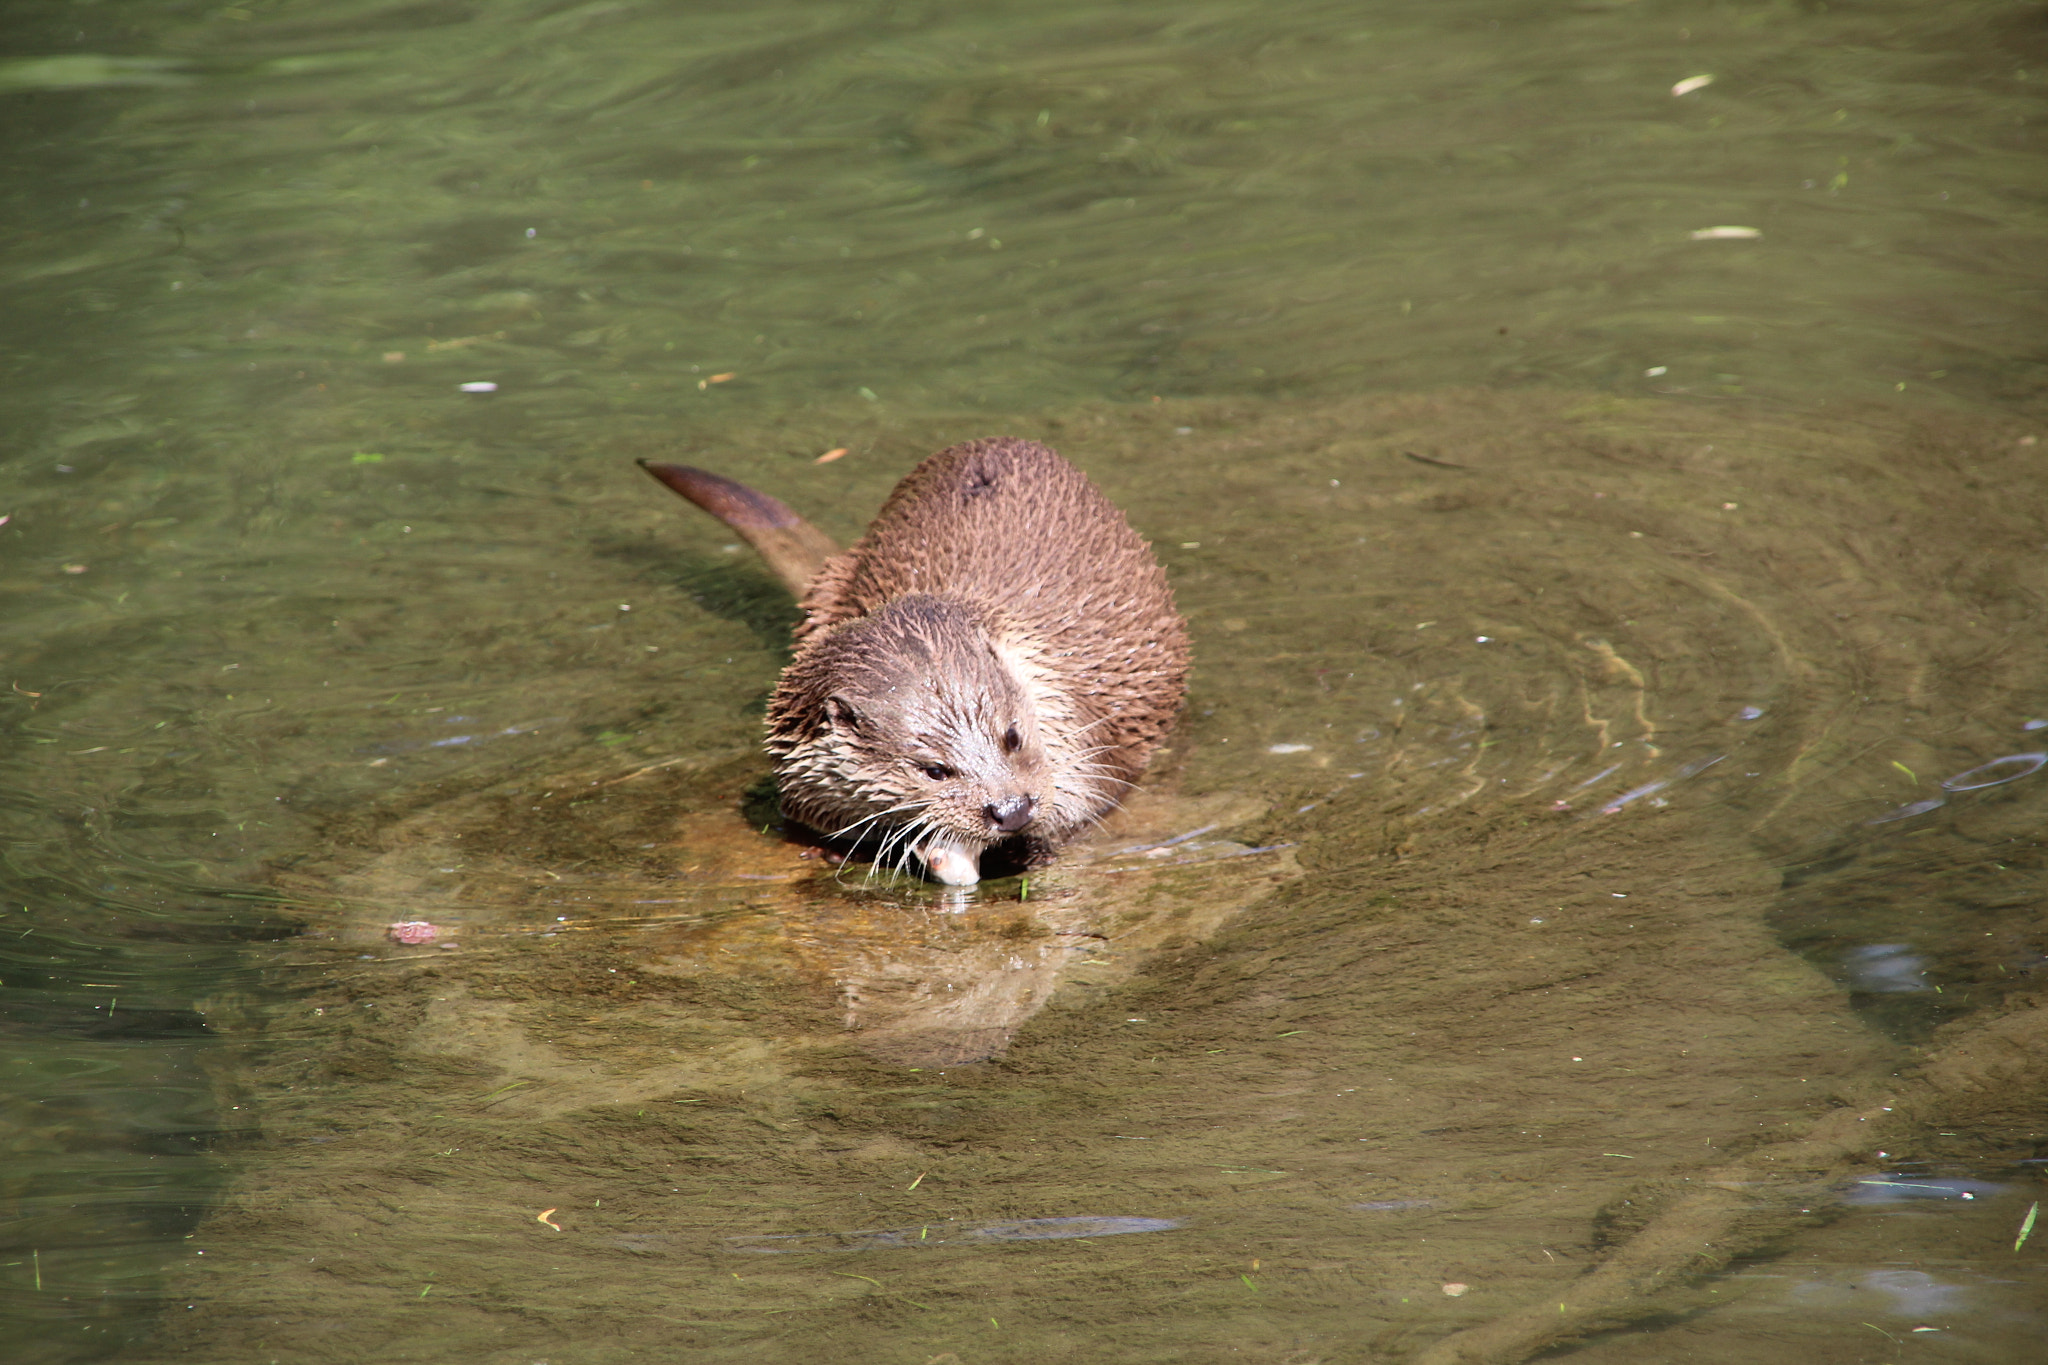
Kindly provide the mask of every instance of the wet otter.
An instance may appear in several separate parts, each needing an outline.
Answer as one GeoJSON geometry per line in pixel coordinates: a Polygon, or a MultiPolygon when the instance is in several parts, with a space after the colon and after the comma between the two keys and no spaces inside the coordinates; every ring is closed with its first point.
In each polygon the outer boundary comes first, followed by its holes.
{"type": "Polygon", "coordinates": [[[1120,803],[1182,704],[1188,661],[1187,635],[1161,568],[1115,507],[1075,468],[1045,446],[1010,438],[957,445],[928,458],[899,483],[864,536],[845,553],[778,501],[702,470],[642,462],[649,473],[739,531],[801,597],[796,652],[769,705],[767,749],[776,758],[784,812],[825,835],[869,844],[878,863],[920,858],[934,879],[958,886],[979,881],[981,854],[998,844],[1035,866],[1120,803]]]}

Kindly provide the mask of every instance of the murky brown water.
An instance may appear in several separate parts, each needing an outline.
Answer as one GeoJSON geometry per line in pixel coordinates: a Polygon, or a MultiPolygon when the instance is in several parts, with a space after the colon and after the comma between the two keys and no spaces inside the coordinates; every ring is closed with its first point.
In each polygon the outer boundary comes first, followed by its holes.
{"type": "Polygon", "coordinates": [[[6,20],[7,289],[4,880],[8,1124],[0,1187],[0,1286],[26,1360],[618,1360],[688,1351],[748,1360],[1509,1360],[2004,1361],[2039,1341],[2048,1230],[2031,1232],[2048,1132],[2043,1026],[2044,557],[2040,103],[2048,30],[2023,6],[768,6],[699,14],[646,5],[316,5],[24,7],[6,20]],[[632,468],[631,456],[687,457],[758,484],[848,538],[921,454],[997,431],[1046,440],[1090,472],[1158,547],[1194,630],[1198,668],[1185,725],[1119,822],[1055,869],[960,896],[823,865],[777,837],[756,736],[792,613],[768,575],[632,468]],[[401,946],[386,926],[418,918],[441,939],[401,946]]]}

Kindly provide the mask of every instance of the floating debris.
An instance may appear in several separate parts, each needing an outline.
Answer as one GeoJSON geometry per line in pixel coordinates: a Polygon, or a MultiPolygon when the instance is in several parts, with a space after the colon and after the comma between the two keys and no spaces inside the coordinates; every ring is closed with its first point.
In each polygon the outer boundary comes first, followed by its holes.
{"type": "Polygon", "coordinates": [[[1976,790],[2007,783],[2032,775],[2048,763],[2048,753],[2033,752],[2004,756],[1944,780],[1941,785],[1945,791],[1955,792],[1976,790]]]}
{"type": "Polygon", "coordinates": [[[1221,828],[1221,824],[1210,824],[1154,844],[1133,846],[1118,851],[1123,854],[1153,853],[1179,846],[1221,828]]]}
{"type": "Polygon", "coordinates": [[[1956,1178],[1911,1179],[1898,1175],[1885,1175],[1857,1180],[1843,1192],[1843,1202],[1852,1205],[1879,1205],[1915,1201],[1973,1201],[2007,1192],[2012,1187],[1997,1183],[1956,1178]]]}
{"type": "Polygon", "coordinates": [[[1901,806],[1879,816],[1863,822],[1867,826],[1881,825],[1906,819],[1938,809],[1946,804],[1945,799],[1938,797],[1918,801],[1901,806]]]}
{"type": "Polygon", "coordinates": [[[1694,776],[1724,759],[1726,755],[1715,755],[1688,763],[1670,777],[1653,781],[1630,790],[1601,808],[1600,814],[1606,815],[1616,813],[1639,799],[1653,795],[1676,783],[1694,776]]]}
{"type": "Polygon", "coordinates": [[[1842,962],[1853,989],[1869,993],[1908,993],[1928,991],[1934,989],[1925,979],[1926,961],[1908,944],[1870,944],[1850,948],[1842,953],[1842,962]]]}

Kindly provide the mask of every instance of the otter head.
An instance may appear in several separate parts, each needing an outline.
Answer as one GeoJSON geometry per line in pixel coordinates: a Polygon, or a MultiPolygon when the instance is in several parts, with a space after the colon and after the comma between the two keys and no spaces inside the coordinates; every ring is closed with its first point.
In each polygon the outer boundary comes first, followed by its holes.
{"type": "Polygon", "coordinates": [[[945,597],[915,592],[813,638],[784,674],[770,707],[768,748],[777,759],[784,811],[829,836],[873,846],[877,863],[919,856],[935,879],[954,886],[976,883],[981,853],[1000,840],[1042,832],[1059,799],[1040,730],[1045,700],[1000,633],[973,608],[945,597]]]}

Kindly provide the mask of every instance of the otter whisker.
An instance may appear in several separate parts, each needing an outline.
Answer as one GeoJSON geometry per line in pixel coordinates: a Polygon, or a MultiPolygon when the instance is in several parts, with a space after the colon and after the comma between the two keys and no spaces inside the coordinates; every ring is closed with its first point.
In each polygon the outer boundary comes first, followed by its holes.
{"type": "MultiPolygon", "coordinates": [[[[913,860],[918,856],[919,838],[906,838],[898,845],[893,864],[894,870],[898,875],[909,876],[913,868],[913,860]]],[[[906,834],[923,835],[928,827],[921,825],[906,830],[906,834]]]]}
{"type": "MultiPolygon", "coordinates": [[[[864,882],[871,882],[879,870],[886,867],[890,849],[913,829],[919,816],[914,816],[910,823],[884,827],[879,831],[868,831],[869,835],[880,832],[880,840],[871,853],[863,845],[863,840],[855,840],[849,847],[849,856],[867,856],[868,869],[863,878],[864,882]]],[[[857,822],[855,827],[886,815],[905,811],[920,812],[929,805],[929,801],[911,801],[857,822]]]]}
{"type": "Polygon", "coordinates": [[[1082,822],[1084,827],[1099,829],[1103,827],[1110,812],[1109,810],[1102,810],[1086,816],[1082,822]]]}
{"type": "Polygon", "coordinates": [[[1095,772],[1113,776],[1118,774],[1119,769],[1111,765],[1096,763],[1077,763],[1069,766],[1081,770],[1095,772]]]}
{"type": "Polygon", "coordinates": [[[870,879],[876,868],[889,868],[892,848],[895,852],[894,870],[900,874],[907,874],[910,859],[914,852],[915,836],[929,825],[929,815],[921,811],[914,819],[894,829],[884,840],[874,859],[870,863],[870,879]]]}
{"type": "Polygon", "coordinates": [[[919,809],[929,804],[929,799],[912,797],[884,807],[846,825],[832,832],[835,837],[842,837],[862,825],[895,813],[919,809]]]}
{"type": "Polygon", "coordinates": [[[920,810],[930,805],[929,800],[918,800],[914,799],[882,810],[826,835],[827,838],[844,838],[863,826],[875,821],[900,812],[920,810]]]}
{"type": "MultiPolygon", "coordinates": [[[[1104,771],[1100,773],[1090,774],[1091,780],[1117,783],[1127,787],[1134,788],[1138,785],[1137,781],[1104,771]]],[[[1071,791],[1079,791],[1079,788],[1064,788],[1071,791]]]]}

